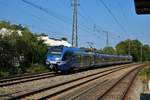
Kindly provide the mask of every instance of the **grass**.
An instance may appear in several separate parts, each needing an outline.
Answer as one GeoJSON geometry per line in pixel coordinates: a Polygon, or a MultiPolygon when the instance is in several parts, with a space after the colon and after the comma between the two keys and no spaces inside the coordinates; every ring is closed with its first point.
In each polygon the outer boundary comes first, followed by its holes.
{"type": "Polygon", "coordinates": [[[37,73],[41,72],[48,71],[44,65],[40,64],[34,64],[30,66],[27,70],[28,73],[37,73]]]}
{"type": "MultiPolygon", "coordinates": [[[[16,68],[10,68],[12,69],[4,68],[0,68],[0,77],[5,77],[19,75],[24,74],[24,72],[23,74],[19,68],[18,69],[16,68]]],[[[42,64],[31,64],[28,68],[27,66],[25,73],[38,73],[48,71],[48,69],[42,64]]]]}
{"type": "Polygon", "coordinates": [[[144,81],[142,82],[147,82],[150,76],[150,63],[148,63],[146,67],[145,67],[139,72],[139,76],[140,80],[144,81]]]}

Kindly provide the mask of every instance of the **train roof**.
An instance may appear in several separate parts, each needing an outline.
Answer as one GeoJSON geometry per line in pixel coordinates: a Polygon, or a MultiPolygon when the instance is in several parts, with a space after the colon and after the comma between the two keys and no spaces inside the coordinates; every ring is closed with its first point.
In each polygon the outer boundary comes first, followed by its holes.
{"type": "Polygon", "coordinates": [[[99,54],[100,56],[105,57],[114,57],[125,58],[129,58],[133,56],[129,55],[116,55],[104,54],[99,54]]]}
{"type": "Polygon", "coordinates": [[[85,54],[89,55],[88,54],[92,55],[96,55],[94,54],[104,57],[112,57],[116,58],[114,57],[125,58],[132,58],[132,56],[130,55],[117,55],[105,54],[101,54],[93,52],[88,52],[83,49],[79,48],[72,47],[60,46],[51,46],[53,47],[49,47],[49,49],[52,48],[61,48],[65,51],[71,51],[80,53],[85,54]]]}

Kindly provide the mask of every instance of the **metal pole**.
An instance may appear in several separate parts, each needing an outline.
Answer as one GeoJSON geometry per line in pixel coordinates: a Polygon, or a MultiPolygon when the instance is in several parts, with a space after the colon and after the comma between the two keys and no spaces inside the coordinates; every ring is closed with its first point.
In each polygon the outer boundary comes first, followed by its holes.
{"type": "Polygon", "coordinates": [[[108,48],[109,45],[109,37],[108,32],[106,32],[107,33],[107,37],[106,44],[108,48]]]}
{"type": "Polygon", "coordinates": [[[77,47],[78,45],[78,41],[77,28],[77,10],[78,2],[77,4],[78,1],[77,0],[73,0],[72,2],[73,10],[73,18],[72,31],[72,45],[73,47],[77,47]]]}
{"type": "Polygon", "coordinates": [[[108,31],[104,31],[102,32],[106,33],[106,47],[110,46],[109,45],[109,38],[108,31]]]}
{"type": "Polygon", "coordinates": [[[129,44],[129,47],[128,55],[131,55],[131,49],[130,38],[128,44],[129,42],[128,46],[129,44]]]}
{"type": "Polygon", "coordinates": [[[143,48],[141,43],[141,63],[143,59],[143,56],[142,58],[143,55],[143,48]]]}

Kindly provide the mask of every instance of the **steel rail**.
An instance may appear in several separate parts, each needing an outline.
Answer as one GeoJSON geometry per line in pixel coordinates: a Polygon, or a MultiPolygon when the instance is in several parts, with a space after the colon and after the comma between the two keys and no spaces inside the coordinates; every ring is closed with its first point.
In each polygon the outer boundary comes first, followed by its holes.
{"type": "Polygon", "coordinates": [[[56,95],[64,91],[66,91],[77,86],[84,84],[91,81],[99,78],[112,73],[120,70],[123,69],[133,66],[133,64],[131,65],[127,65],[129,66],[127,67],[124,66],[128,66],[126,65],[123,66],[122,64],[122,67],[118,67],[111,69],[110,69],[103,71],[92,74],[86,76],[71,80],[61,83],[53,85],[39,89],[33,90],[34,91],[29,91],[21,93],[17,94],[19,95],[11,96],[13,97],[9,99],[11,100],[23,98],[27,96],[28,96],[41,92],[54,88],[60,86],[71,83],[78,81],[82,79],[83,79],[93,76],[104,73],[106,74],[104,74],[94,78],[86,81],[79,84],[65,89],[52,94],[45,97],[40,98],[43,99],[51,97],[56,95]],[[111,72],[107,72],[109,71],[111,71],[111,72]],[[105,73],[106,71],[107,73],[105,73]]]}
{"type": "Polygon", "coordinates": [[[25,78],[26,79],[22,78],[21,80],[8,82],[4,83],[2,83],[1,82],[0,87],[2,87],[6,86],[4,87],[16,84],[23,83],[31,81],[40,80],[41,79],[54,77],[59,75],[51,74],[47,74],[49,75],[45,75],[39,76],[39,75],[35,77],[36,76],[32,77],[28,77],[27,79],[25,78]]]}
{"type": "MultiPolygon", "coordinates": [[[[125,78],[131,73],[135,70],[138,70],[142,67],[146,65],[143,64],[141,65],[140,65],[137,67],[131,70],[124,75],[115,83],[107,90],[100,96],[96,99],[99,100],[100,100],[105,96],[114,88],[125,78]]],[[[123,99],[128,91],[128,88],[121,98],[123,99]]],[[[131,84],[132,83],[128,84],[131,85],[131,84]]],[[[133,80],[132,79],[132,81],[133,81],[133,80]]]]}
{"type": "Polygon", "coordinates": [[[44,72],[42,73],[37,73],[39,74],[33,73],[35,74],[28,74],[24,76],[23,75],[15,77],[8,78],[4,79],[1,79],[0,82],[1,83],[12,81],[14,81],[27,78],[36,77],[45,75],[52,74],[52,72],[44,72]]]}
{"type": "Polygon", "coordinates": [[[123,100],[125,100],[126,97],[134,81],[138,73],[141,68],[138,70],[138,71],[133,77],[125,91],[121,98],[123,100]]]}

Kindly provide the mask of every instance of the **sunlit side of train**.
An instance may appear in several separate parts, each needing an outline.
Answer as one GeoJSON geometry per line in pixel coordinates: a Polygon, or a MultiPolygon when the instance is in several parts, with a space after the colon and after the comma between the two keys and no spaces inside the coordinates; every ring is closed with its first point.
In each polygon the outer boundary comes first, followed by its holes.
{"type": "Polygon", "coordinates": [[[79,48],[75,48],[60,46],[53,46],[55,47],[50,47],[47,52],[46,57],[46,65],[49,70],[57,72],[67,73],[73,70],[84,69],[91,67],[93,67],[98,66],[98,67],[106,65],[119,64],[128,63],[132,62],[132,56],[128,55],[116,55],[100,54],[93,52],[87,52],[84,50],[79,48]]]}

